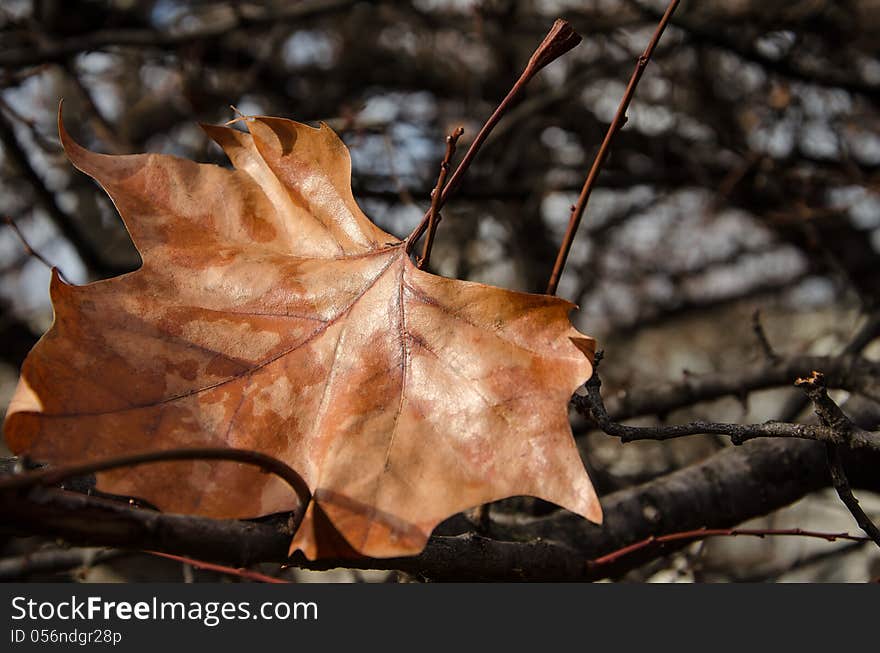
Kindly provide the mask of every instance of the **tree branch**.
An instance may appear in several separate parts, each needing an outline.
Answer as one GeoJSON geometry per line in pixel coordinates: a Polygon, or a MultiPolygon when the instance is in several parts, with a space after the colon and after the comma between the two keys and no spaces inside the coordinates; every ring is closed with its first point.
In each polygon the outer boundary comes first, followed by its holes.
{"type": "Polygon", "coordinates": [[[739,445],[752,439],[768,437],[814,440],[829,444],[857,448],[868,448],[880,453],[880,434],[863,430],[851,424],[846,432],[827,424],[820,426],[779,422],[767,422],[759,424],[735,424],[698,421],[680,425],[630,426],[618,423],[610,418],[601,396],[601,380],[598,374],[598,367],[603,354],[600,350],[595,356],[593,373],[586,385],[587,396],[576,395],[572,400],[576,409],[585,416],[593,418],[600,429],[607,434],[619,438],[625,443],[641,440],[652,440],[663,441],[698,434],[715,434],[729,437],[734,444],[739,445]]]}
{"type": "MultiPolygon", "coordinates": [[[[45,257],[32,247],[21,231],[14,219],[10,216],[4,216],[3,220],[11,229],[21,244],[27,256],[31,257],[37,260],[51,271],[55,266],[50,263],[45,257]]],[[[70,283],[61,270],[59,268],[58,274],[65,283],[70,283]]]]}
{"type": "Polygon", "coordinates": [[[87,266],[95,272],[104,275],[114,275],[128,272],[128,268],[120,268],[108,264],[100,253],[81,231],[74,221],[59,205],[53,192],[49,190],[31,164],[29,158],[16,137],[13,127],[0,111],[0,140],[4,147],[4,151],[16,167],[20,169],[26,179],[33,188],[37,198],[46,210],[50,218],[61,233],[72,245],[87,266]]]}
{"type": "Polygon", "coordinates": [[[195,42],[221,38],[240,28],[267,26],[315,17],[324,14],[344,10],[355,4],[357,0],[302,0],[294,5],[283,9],[247,16],[237,13],[228,19],[209,26],[179,32],[165,33],[150,29],[127,29],[101,30],[31,47],[14,49],[0,53],[0,67],[15,68],[43,63],[63,61],[76,54],[98,50],[111,46],[129,46],[141,48],[173,48],[195,42]]]}
{"type": "MultiPolygon", "coordinates": [[[[601,574],[588,569],[585,562],[649,537],[702,527],[725,528],[776,510],[830,483],[821,446],[813,442],[775,439],[750,442],[741,447],[726,449],[703,462],[639,486],[604,496],[605,522],[601,527],[565,511],[515,524],[492,523],[490,539],[471,535],[433,535],[423,553],[409,558],[306,561],[302,556],[286,557],[292,534],[285,515],[256,521],[216,520],[137,509],[121,503],[52,488],[34,488],[22,495],[0,497],[0,531],[34,534],[41,533],[78,542],[159,551],[243,567],[261,561],[275,561],[311,569],[347,568],[394,569],[436,580],[588,580],[620,573],[644,563],[647,558],[634,554],[617,566],[602,569],[601,574]]],[[[876,488],[879,456],[867,450],[847,462],[852,480],[876,488]]],[[[643,553],[650,559],[657,551],[643,553]]]]}
{"type": "Polygon", "coordinates": [[[609,152],[612,140],[625,123],[627,119],[626,113],[635,93],[636,88],[665,29],[680,0],[671,0],[660,20],[651,40],[638,60],[613,119],[607,130],[603,141],[596,155],[591,168],[585,180],[577,201],[571,210],[570,219],[551,274],[546,291],[547,295],[555,295],[570,250],[579,225],[602,166],[609,152]]]}
{"type": "Polygon", "coordinates": [[[796,383],[809,398],[821,423],[837,435],[837,440],[825,443],[832,483],[841,500],[853,516],[858,524],[874,541],[880,548],[880,530],[862,509],[853,493],[846,473],[841,454],[842,448],[850,444],[859,434],[861,430],[856,427],[827,393],[827,388],[823,374],[815,371],[807,378],[799,379],[796,383]]]}
{"type": "Polygon", "coordinates": [[[407,239],[412,245],[416,243],[427,228],[432,212],[441,210],[451,195],[456,191],[462,180],[465,173],[483,144],[500,120],[519,98],[529,82],[543,68],[579,44],[582,38],[565,20],[557,19],[543,40],[533,53],[523,71],[508,93],[485,123],[469,146],[462,160],[458,165],[436,201],[425,215],[420,223],[407,239]]]}
{"type": "Polygon", "coordinates": [[[671,543],[692,542],[708,538],[719,537],[736,537],[743,536],[764,538],[768,536],[801,537],[820,539],[830,542],[841,540],[859,543],[869,541],[866,537],[852,535],[848,533],[833,533],[810,531],[796,528],[792,529],[715,529],[702,528],[659,536],[653,536],[590,561],[588,565],[593,568],[614,564],[624,557],[650,547],[659,547],[671,543]]]}
{"type": "Polygon", "coordinates": [[[441,219],[439,211],[439,206],[449,169],[451,160],[455,152],[457,142],[464,132],[463,127],[457,127],[446,139],[446,151],[441,163],[436,185],[431,194],[431,205],[429,211],[429,218],[427,234],[424,244],[422,255],[418,262],[418,269],[425,269],[428,264],[437,226],[441,219]]]}

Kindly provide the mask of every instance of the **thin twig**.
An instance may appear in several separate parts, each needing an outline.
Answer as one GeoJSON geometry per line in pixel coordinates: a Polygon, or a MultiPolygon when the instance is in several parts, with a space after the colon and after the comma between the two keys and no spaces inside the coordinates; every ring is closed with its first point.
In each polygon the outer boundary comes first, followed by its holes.
{"type": "Polygon", "coordinates": [[[706,434],[724,435],[730,438],[732,443],[738,445],[753,439],[766,437],[814,440],[854,448],[866,448],[880,451],[880,433],[865,431],[854,426],[848,436],[826,425],[810,425],[779,422],[767,422],[759,424],[734,424],[697,421],[679,425],[663,426],[631,426],[618,423],[610,418],[601,395],[601,380],[598,374],[598,366],[602,358],[602,351],[595,354],[593,375],[585,385],[587,396],[576,395],[572,400],[576,409],[584,415],[592,418],[603,432],[618,438],[624,443],[642,440],[654,440],[663,441],[691,435],[706,434]]]}
{"type": "Polygon", "coordinates": [[[41,128],[36,119],[23,114],[11,105],[2,97],[0,97],[0,111],[4,112],[13,120],[27,127],[36,144],[46,153],[57,153],[63,151],[57,140],[50,140],[41,128]]]}
{"type": "Polygon", "coordinates": [[[237,577],[262,583],[279,584],[289,584],[289,581],[243,568],[236,568],[195,559],[156,551],[143,551],[147,554],[172,560],[193,566],[197,568],[237,577]]]}
{"type": "Polygon", "coordinates": [[[761,319],[761,314],[760,309],[755,309],[752,315],[752,327],[759,344],[767,360],[772,364],[778,363],[780,358],[773,348],[764,329],[761,319]]]}
{"type": "MultiPolygon", "coordinates": [[[[15,221],[12,217],[7,215],[2,218],[5,224],[10,227],[22,245],[24,250],[27,255],[34,258],[40,262],[50,270],[56,268],[48,260],[30,245],[15,221]]],[[[59,270],[59,274],[64,281],[67,282],[67,277],[59,270]]]]}
{"type": "Polygon", "coordinates": [[[609,151],[612,140],[627,120],[626,113],[640,79],[673,13],[681,0],[671,0],[656,29],[652,38],[644,52],[639,58],[619,106],[593,162],[576,203],[572,208],[568,226],[548,283],[546,294],[555,295],[570,249],[596,180],[609,151]]]}
{"type": "MultiPolygon", "coordinates": [[[[835,432],[845,443],[851,438],[853,433],[859,431],[828,394],[824,375],[815,371],[809,378],[798,379],[796,385],[802,389],[813,404],[816,413],[821,423],[835,432]]],[[[880,530],[862,509],[857,498],[853,494],[842,460],[840,443],[830,441],[825,443],[829,469],[833,485],[841,500],[864,531],[880,548],[880,530]]]]}
{"type": "Polygon", "coordinates": [[[422,255],[418,263],[418,269],[425,269],[428,265],[436,229],[441,219],[439,208],[440,199],[445,185],[450,166],[450,162],[455,152],[457,142],[464,132],[463,127],[457,127],[446,139],[446,151],[440,166],[440,170],[435,188],[431,194],[431,205],[429,211],[428,231],[425,240],[422,255]]]}
{"type": "Polygon", "coordinates": [[[703,528],[657,536],[652,536],[587,562],[588,568],[593,568],[613,564],[623,557],[652,546],[687,540],[699,540],[711,537],[721,537],[750,536],[762,538],[766,536],[793,536],[823,539],[829,542],[834,542],[838,540],[846,540],[856,542],[864,542],[870,539],[866,537],[854,535],[847,533],[831,533],[805,530],[797,528],[793,529],[716,529],[703,528]]]}
{"type": "Polygon", "coordinates": [[[593,363],[593,374],[585,386],[587,396],[575,395],[572,399],[575,409],[582,414],[593,419],[601,430],[625,443],[641,440],[670,440],[690,435],[714,434],[728,436],[733,444],[739,445],[756,438],[793,438],[817,441],[854,448],[866,448],[880,451],[880,434],[858,428],[854,424],[847,436],[827,425],[791,424],[784,422],[765,422],[761,424],[727,424],[719,422],[692,422],[670,426],[630,426],[615,422],[608,414],[601,393],[602,381],[599,377],[599,366],[604,352],[597,351],[593,363]]]}
{"type": "MultiPolygon", "coordinates": [[[[0,491],[17,490],[37,486],[48,486],[55,485],[66,479],[118,468],[158,462],[190,460],[223,460],[256,466],[281,478],[293,489],[300,501],[297,519],[301,521],[311,497],[311,491],[303,478],[283,461],[259,452],[244,449],[226,448],[180,448],[122,456],[83,463],[31,471],[0,478],[0,491]]],[[[294,531],[299,524],[297,520],[294,531]]]]}
{"type": "Polygon", "coordinates": [[[880,530],[861,507],[858,500],[854,495],[843,465],[840,446],[828,443],[826,446],[832,483],[841,500],[853,516],[858,524],[880,548],[880,530]]]}
{"type": "MultiPolygon", "coordinates": [[[[461,183],[464,173],[469,167],[482,145],[502,117],[518,99],[527,84],[541,69],[573,48],[580,43],[581,37],[566,20],[557,19],[542,42],[535,50],[521,75],[478,133],[440,195],[435,210],[440,211],[461,183]]],[[[432,212],[430,208],[420,223],[407,239],[410,251],[428,227],[432,212]]]]}

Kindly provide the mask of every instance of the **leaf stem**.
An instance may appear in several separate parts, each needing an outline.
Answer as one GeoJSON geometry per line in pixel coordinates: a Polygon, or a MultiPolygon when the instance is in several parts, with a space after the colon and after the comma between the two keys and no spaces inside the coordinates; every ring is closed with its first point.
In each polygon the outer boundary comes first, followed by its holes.
{"type": "MultiPolygon", "coordinates": [[[[557,19],[539,46],[537,47],[519,78],[480,130],[436,201],[436,211],[440,211],[461,183],[463,176],[488,136],[503,116],[516,101],[529,81],[544,67],[570,50],[580,43],[581,37],[566,20],[557,19]]],[[[434,201],[432,207],[428,210],[419,224],[407,239],[409,250],[427,229],[434,210],[434,201]]]]}
{"type": "Polygon", "coordinates": [[[612,140],[627,120],[626,113],[641,77],[673,13],[681,0],[671,0],[656,29],[652,38],[644,52],[639,58],[617,110],[594,160],[575,205],[573,206],[565,236],[559,250],[545,294],[555,295],[574,238],[599,173],[609,151],[612,140]]]}
{"type": "Polygon", "coordinates": [[[455,152],[457,142],[464,132],[463,127],[457,127],[446,139],[446,151],[440,166],[440,170],[435,188],[431,194],[431,205],[428,213],[429,217],[428,230],[423,249],[422,255],[417,264],[418,269],[425,269],[428,265],[436,229],[441,219],[439,211],[439,204],[450,166],[450,162],[455,152]]]}

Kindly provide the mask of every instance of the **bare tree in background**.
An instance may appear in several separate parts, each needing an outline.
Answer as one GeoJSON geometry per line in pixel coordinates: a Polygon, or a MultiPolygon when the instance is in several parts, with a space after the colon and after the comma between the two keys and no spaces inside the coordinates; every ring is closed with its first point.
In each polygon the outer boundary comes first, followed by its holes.
{"type": "MultiPolygon", "coordinates": [[[[665,547],[650,545],[596,568],[583,564],[648,538],[704,528],[801,529],[868,535],[880,512],[879,362],[880,307],[880,4],[876,0],[683,2],[651,61],[599,178],[557,294],[580,305],[575,324],[604,347],[602,406],[597,389],[573,401],[575,432],[606,509],[606,525],[597,527],[535,500],[515,499],[448,521],[417,559],[360,563],[426,578],[597,578],[725,580],[761,579],[864,580],[880,576],[877,548],[863,540],[835,545],[819,540],[674,539],[665,547]],[[807,425],[822,443],[777,432],[737,434],[732,424],[761,424],[767,420],[807,425]],[[865,522],[857,518],[843,485],[860,498],[865,522]],[[677,432],[666,427],[700,422],[677,432]]],[[[0,212],[13,220],[31,246],[78,284],[136,269],[139,260],[111,203],[90,179],[72,169],[57,143],[57,102],[64,97],[67,128],[90,149],[115,153],[153,151],[227,164],[196,123],[228,121],[237,111],[329,123],[352,149],[354,195],[379,227],[403,237],[428,209],[446,134],[461,124],[463,151],[518,76],[529,55],[558,15],[570,21],[585,42],[540,74],[493,133],[443,214],[429,267],[440,274],[534,292],[544,292],[570,211],[634,66],[667,3],[642,0],[485,0],[238,2],[203,0],[9,0],[0,7],[0,212]]],[[[170,515],[157,536],[130,509],[94,504],[82,493],[43,489],[5,506],[2,575],[45,574],[86,564],[119,565],[120,550],[48,549],[44,566],[25,565],[21,556],[47,545],[19,535],[42,532],[97,545],[159,550],[239,565],[282,561],[287,547],[274,521],[246,525],[191,519],[189,533],[170,515]],[[88,536],[90,518],[115,523],[100,542],[88,536]],[[60,517],[73,507],[83,512],[79,529],[60,517]]],[[[11,228],[0,233],[2,395],[7,400],[24,356],[51,319],[46,267],[26,253],[11,228]]],[[[150,573],[177,573],[177,562],[155,561],[150,573]]]]}

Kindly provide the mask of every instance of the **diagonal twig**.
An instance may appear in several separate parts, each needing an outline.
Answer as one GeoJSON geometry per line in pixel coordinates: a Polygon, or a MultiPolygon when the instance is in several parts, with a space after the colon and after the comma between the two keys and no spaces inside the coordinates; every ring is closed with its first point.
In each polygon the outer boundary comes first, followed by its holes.
{"type": "MultiPolygon", "coordinates": [[[[31,246],[18,226],[14,219],[10,216],[4,216],[3,221],[10,227],[21,244],[25,252],[29,257],[33,257],[50,270],[55,269],[55,266],[50,263],[46,258],[31,246]]],[[[58,272],[60,276],[65,282],[69,283],[63,272],[59,269],[58,272]]]]}
{"type": "MultiPolygon", "coordinates": [[[[451,195],[459,187],[465,172],[469,167],[479,150],[494,128],[509,109],[519,98],[528,82],[544,67],[570,50],[580,43],[581,37],[566,20],[557,19],[542,42],[535,50],[522,73],[513,86],[477,134],[437,200],[436,211],[441,210],[451,195]]],[[[420,223],[407,239],[410,250],[428,227],[432,211],[430,208],[420,223]]]]}
{"type": "Polygon", "coordinates": [[[847,533],[835,533],[806,530],[798,528],[790,529],[718,529],[703,528],[649,537],[587,562],[588,568],[595,570],[604,566],[610,566],[627,556],[651,547],[661,547],[666,544],[700,540],[715,537],[731,537],[746,536],[764,538],[769,536],[774,537],[802,537],[820,539],[830,542],[842,540],[860,543],[867,541],[867,537],[854,535],[847,533]]]}
{"type": "Polygon", "coordinates": [[[656,29],[652,38],[644,52],[639,58],[617,110],[593,162],[576,203],[572,208],[568,226],[557,256],[546,291],[547,295],[555,295],[573,241],[597,178],[607,156],[614,136],[623,126],[627,119],[626,113],[641,77],[650,60],[651,56],[680,0],[671,0],[656,29]]]}
{"type": "Polygon", "coordinates": [[[236,577],[261,583],[278,584],[289,584],[291,581],[253,571],[245,568],[236,568],[177,555],[155,551],[146,550],[144,553],[154,556],[176,561],[181,563],[190,565],[196,568],[236,577]]]}

